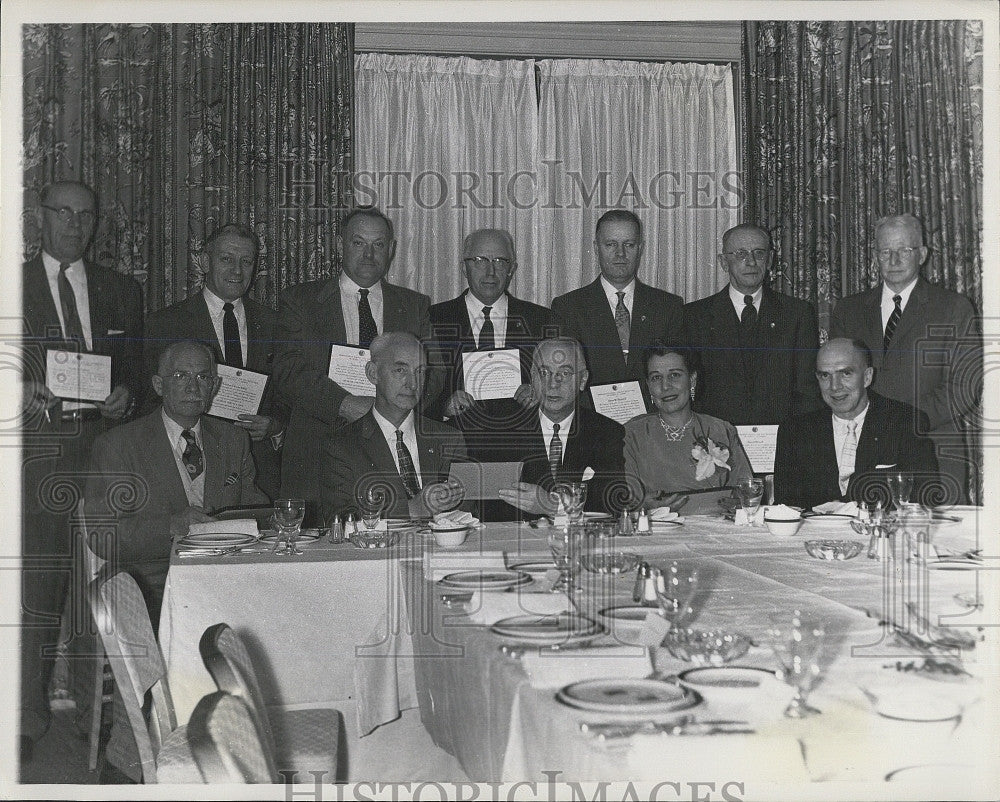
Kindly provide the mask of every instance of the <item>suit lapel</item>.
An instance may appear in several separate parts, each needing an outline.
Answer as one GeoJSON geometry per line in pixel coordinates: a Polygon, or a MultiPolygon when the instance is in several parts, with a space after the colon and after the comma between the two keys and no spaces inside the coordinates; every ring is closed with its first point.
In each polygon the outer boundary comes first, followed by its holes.
{"type": "Polygon", "coordinates": [[[627,361],[629,365],[639,364],[643,361],[644,355],[638,346],[639,342],[645,344],[652,340],[651,329],[655,312],[649,288],[636,279],[633,306],[630,322],[629,354],[627,361]]]}
{"type": "Polygon", "coordinates": [[[244,298],[244,309],[246,314],[248,339],[246,364],[249,369],[261,372],[269,372],[268,355],[268,350],[272,347],[257,305],[244,298]]]}
{"type": "Polygon", "coordinates": [[[927,286],[922,278],[918,278],[917,282],[912,291],[907,304],[901,315],[890,343],[890,350],[900,347],[906,349],[911,347],[909,336],[912,330],[918,326],[919,321],[926,321],[929,317],[929,311],[925,308],[928,302],[927,286]]]}
{"type": "Polygon", "coordinates": [[[84,265],[87,278],[87,291],[91,333],[92,351],[96,353],[106,353],[108,343],[107,335],[112,317],[111,312],[108,306],[111,300],[111,296],[98,272],[92,268],[85,260],[84,265]]]}
{"type": "Polygon", "coordinates": [[[865,333],[864,338],[865,342],[870,343],[875,368],[880,369],[883,364],[883,352],[882,345],[884,338],[884,333],[882,325],[880,303],[882,286],[880,283],[876,288],[870,290],[864,300],[864,327],[865,333]]]}
{"type": "Polygon", "coordinates": [[[722,350],[726,357],[728,368],[745,380],[745,369],[743,356],[739,347],[739,322],[730,298],[728,284],[723,290],[715,295],[712,302],[711,328],[709,340],[711,346],[722,350]]]}
{"type": "Polygon", "coordinates": [[[869,407],[858,443],[855,462],[855,474],[874,468],[878,461],[880,438],[882,427],[883,407],[873,396],[869,396],[869,407]]]}
{"type": "Polygon", "coordinates": [[[225,457],[222,448],[219,433],[210,420],[202,418],[202,440],[205,458],[204,507],[209,510],[214,509],[224,483],[225,457]]]}
{"type": "MultiPolygon", "coordinates": [[[[599,276],[588,288],[589,294],[588,302],[589,312],[584,319],[589,321],[594,326],[593,341],[600,343],[613,344],[620,343],[617,325],[599,276]]],[[[597,349],[598,357],[611,363],[623,364],[625,360],[621,350],[613,347],[597,349]]],[[[635,340],[634,334],[630,327],[630,341],[635,340]]]]}
{"type": "Polygon", "coordinates": [[[328,341],[332,343],[346,344],[346,328],[343,313],[341,296],[338,277],[330,278],[316,295],[318,319],[316,322],[321,332],[325,333],[328,341]]]}
{"type": "Polygon", "coordinates": [[[365,453],[377,471],[398,476],[398,472],[387,442],[370,411],[363,420],[362,427],[362,444],[365,453]]]}
{"type": "Polygon", "coordinates": [[[216,352],[216,357],[219,362],[224,362],[224,352],[213,325],[209,311],[203,294],[201,291],[190,297],[185,310],[189,318],[190,336],[211,344],[216,352]]]}
{"type": "MultiPolygon", "coordinates": [[[[441,480],[441,468],[442,464],[441,443],[437,438],[429,436],[422,436],[418,434],[417,439],[421,479],[421,486],[425,487],[429,484],[435,483],[441,480]]],[[[419,432],[419,421],[414,420],[419,432]]]]}
{"type": "MultiPolygon", "coordinates": [[[[147,442],[152,443],[152,447],[140,449],[141,459],[146,465],[146,476],[161,477],[166,482],[168,495],[187,506],[187,497],[174,454],[173,448],[162,419],[162,412],[158,410],[147,417],[149,423],[147,442]]],[[[206,488],[208,480],[206,475],[206,488]]]]}
{"type": "MultiPolygon", "coordinates": [[[[23,289],[26,316],[30,319],[32,330],[28,333],[35,338],[43,338],[47,336],[47,329],[51,328],[58,329],[59,317],[45,271],[41,255],[28,262],[24,271],[25,281],[23,289]]],[[[61,329],[58,334],[61,338],[61,329]]]]}
{"type": "Polygon", "coordinates": [[[396,331],[406,331],[415,330],[416,327],[409,325],[414,311],[407,308],[404,298],[395,286],[383,280],[381,283],[383,296],[383,332],[396,331]]]}
{"type": "Polygon", "coordinates": [[[834,438],[832,414],[827,413],[820,416],[818,427],[818,433],[819,453],[815,456],[819,461],[818,476],[833,476],[833,485],[837,485],[839,477],[839,465],[834,438]]]}

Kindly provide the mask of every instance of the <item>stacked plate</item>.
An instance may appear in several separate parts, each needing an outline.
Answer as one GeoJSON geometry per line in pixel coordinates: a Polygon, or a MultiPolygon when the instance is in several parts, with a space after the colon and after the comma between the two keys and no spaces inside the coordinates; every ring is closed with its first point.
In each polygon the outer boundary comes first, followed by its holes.
{"type": "Polygon", "coordinates": [[[502,590],[512,587],[518,587],[531,582],[532,578],[529,574],[522,571],[483,569],[476,569],[451,573],[439,580],[439,584],[445,587],[478,590],[502,590]]]}
{"type": "MultiPolygon", "coordinates": [[[[298,539],[299,544],[316,542],[320,537],[320,533],[318,529],[302,529],[299,534],[298,539]]],[[[275,544],[277,537],[277,533],[273,531],[269,531],[260,538],[260,542],[270,545],[275,544]]]]}
{"type": "Polygon", "coordinates": [[[701,697],[689,689],[658,680],[642,678],[627,679],[599,679],[582,681],[565,686],[556,693],[557,701],[576,710],[597,714],[609,714],[619,719],[624,718],[656,719],[669,717],[701,704],[701,697]]]}
{"type": "Polygon", "coordinates": [[[497,622],[490,628],[491,632],[506,641],[535,646],[566,646],[584,643],[603,633],[603,627],[591,619],[575,613],[565,612],[547,615],[521,615],[503,619],[497,622]]]}
{"type": "Polygon", "coordinates": [[[256,538],[250,535],[242,533],[201,533],[199,534],[190,534],[182,538],[177,545],[186,549],[202,549],[211,550],[235,548],[249,545],[256,542],[256,538]]]}

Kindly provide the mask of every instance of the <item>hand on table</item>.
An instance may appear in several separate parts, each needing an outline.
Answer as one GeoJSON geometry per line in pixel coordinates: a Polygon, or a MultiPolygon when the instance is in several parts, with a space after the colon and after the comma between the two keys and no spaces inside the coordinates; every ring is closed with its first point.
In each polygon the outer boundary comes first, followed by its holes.
{"type": "Polygon", "coordinates": [[[499,489],[499,495],[502,500],[529,514],[554,516],[558,508],[558,501],[555,495],[538,485],[521,482],[511,488],[503,488],[499,489]]]}
{"type": "Polygon", "coordinates": [[[677,511],[688,502],[689,496],[682,493],[676,493],[668,494],[661,492],[651,499],[648,505],[649,510],[665,507],[669,507],[670,511],[677,511]]]}
{"type": "Polygon", "coordinates": [[[455,508],[462,502],[465,496],[465,489],[461,482],[451,479],[444,482],[429,484],[423,488],[420,494],[410,501],[411,516],[422,517],[428,513],[432,516],[455,508]]]}
{"type": "Polygon", "coordinates": [[[339,409],[339,416],[344,418],[350,422],[357,420],[364,416],[372,408],[374,401],[374,397],[349,395],[344,398],[339,409]]]}
{"type": "Polygon", "coordinates": [[[471,394],[464,390],[456,390],[449,399],[444,409],[444,415],[447,417],[454,417],[461,414],[475,403],[475,401],[471,394]]]}
{"type": "Polygon", "coordinates": [[[171,517],[170,522],[170,532],[171,536],[186,535],[192,524],[210,522],[216,520],[211,515],[207,514],[203,508],[195,506],[189,506],[187,509],[171,517]]]}

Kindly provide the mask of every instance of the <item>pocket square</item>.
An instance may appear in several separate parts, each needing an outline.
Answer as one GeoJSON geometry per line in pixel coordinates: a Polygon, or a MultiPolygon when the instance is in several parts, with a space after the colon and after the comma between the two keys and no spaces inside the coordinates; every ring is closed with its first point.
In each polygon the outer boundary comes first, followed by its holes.
{"type": "Polygon", "coordinates": [[[122,335],[126,332],[124,330],[114,329],[110,329],[106,332],[108,336],[113,336],[122,335]]]}
{"type": "Polygon", "coordinates": [[[891,464],[877,464],[875,467],[876,470],[881,470],[896,467],[896,462],[891,464]]]}
{"type": "Polygon", "coordinates": [[[237,483],[239,479],[239,472],[231,472],[226,478],[224,482],[224,486],[228,486],[233,485],[237,483]]]}

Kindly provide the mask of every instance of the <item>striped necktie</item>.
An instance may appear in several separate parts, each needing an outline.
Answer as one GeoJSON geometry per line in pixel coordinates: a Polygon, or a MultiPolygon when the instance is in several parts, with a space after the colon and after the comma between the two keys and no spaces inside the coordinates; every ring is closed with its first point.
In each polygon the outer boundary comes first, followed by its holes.
{"type": "Polygon", "coordinates": [[[560,424],[554,422],[553,427],[553,434],[549,448],[549,459],[550,471],[553,479],[556,480],[557,476],[562,460],[562,442],[559,436],[560,424]]]}
{"type": "Polygon", "coordinates": [[[483,306],[483,310],[484,319],[479,338],[479,350],[495,350],[495,332],[493,323],[490,317],[492,306],[483,306]]]}
{"type": "Polygon", "coordinates": [[[839,475],[839,485],[842,494],[846,494],[849,481],[855,470],[855,460],[858,442],[856,433],[857,421],[852,420],[846,423],[847,433],[838,463],[839,475]]]}
{"type": "Polygon", "coordinates": [[[67,263],[61,263],[59,269],[58,282],[60,306],[63,314],[64,332],[67,339],[77,339],[81,344],[85,349],[85,340],[77,305],[75,293],[65,272],[71,266],[67,263]]]}
{"type": "Polygon", "coordinates": [[[185,450],[182,455],[182,461],[190,478],[193,482],[204,470],[204,459],[202,450],[198,445],[194,433],[189,429],[183,429],[181,435],[186,444],[185,450]]]}
{"type": "Polygon", "coordinates": [[[886,326],[884,335],[883,350],[888,350],[894,333],[897,327],[901,314],[901,295],[893,295],[894,307],[888,319],[886,326]]]}
{"type": "Polygon", "coordinates": [[[403,432],[400,430],[396,430],[396,446],[397,458],[399,463],[400,475],[409,499],[419,495],[421,489],[418,480],[415,467],[409,450],[403,440],[403,432]]]}
{"type": "Polygon", "coordinates": [[[368,297],[370,290],[363,288],[359,290],[360,294],[360,298],[358,306],[359,322],[359,345],[364,348],[368,348],[373,340],[378,336],[378,332],[368,297]]]}
{"type": "Polygon", "coordinates": [[[224,313],[223,317],[224,353],[225,364],[235,368],[243,368],[243,362],[238,323],[232,303],[226,302],[223,306],[224,313]]]}
{"type": "Polygon", "coordinates": [[[625,291],[618,291],[616,294],[618,298],[618,302],[615,311],[615,322],[619,337],[622,350],[627,353],[629,349],[630,337],[630,314],[624,300],[625,296],[625,291]]]}

